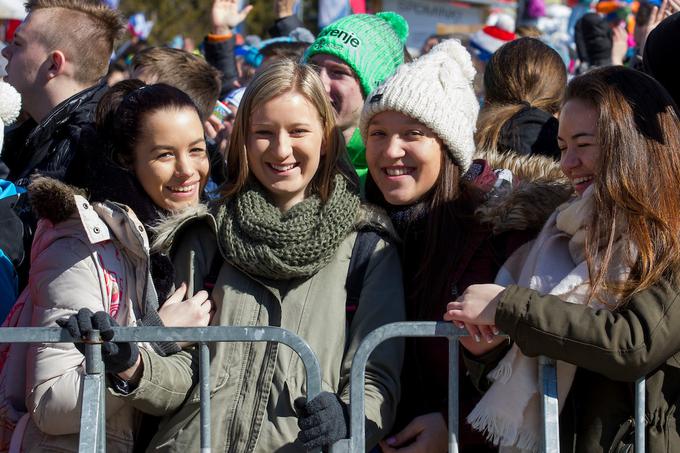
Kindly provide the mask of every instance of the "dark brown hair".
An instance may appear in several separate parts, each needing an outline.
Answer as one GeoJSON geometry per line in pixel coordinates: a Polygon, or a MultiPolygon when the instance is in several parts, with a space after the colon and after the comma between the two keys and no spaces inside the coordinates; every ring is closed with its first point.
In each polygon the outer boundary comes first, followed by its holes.
{"type": "Polygon", "coordinates": [[[132,62],[132,71],[144,71],[146,75],[155,78],[154,83],[163,83],[177,88],[189,95],[199,109],[202,120],[206,120],[212,113],[220,94],[221,84],[219,71],[200,57],[184,50],[161,47],[151,47],[136,54],[132,62]]]}
{"type": "Polygon", "coordinates": [[[605,302],[600,296],[603,290],[619,296],[624,304],[633,294],[648,288],[664,276],[680,271],[680,198],[676,190],[680,185],[680,124],[672,98],[658,82],[642,73],[619,65],[595,70],[572,80],[567,89],[565,102],[575,99],[591,104],[598,112],[596,139],[600,149],[599,171],[594,183],[594,211],[598,213],[587,222],[586,257],[591,277],[591,296],[605,302]],[[629,257],[632,275],[624,285],[607,281],[608,270],[611,265],[614,239],[618,231],[637,249],[637,258],[629,257]],[[603,240],[608,244],[604,251],[600,251],[603,240]]]}
{"type": "Polygon", "coordinates": [[[144,130],[143,125],[143,120],[146,115],[157,111],[169,109],[180,110],[187,108],[193,110],[200,117],[199,111],[187,94],[177,88],[164,84],[145,85],[142,81],[135,79],[119,82],[109,89],[102,97],[97,106],[95,123],[98,135],[107,144],[109,157],[115,162],[126,168],[131,166],[134,161],[134,148],[144,130]]]}
{"type": "Polygon", "coordinates": [[[30,0],[24,5],[29,14],[39,10],[49,10],[49,16],[41,24],[40,36],[43,44],[49,52],[58,50],[64,53],[67,59],[75,64],[76,70],[73,76],[80,82],[86,84],[94,84],[107,73],[110,58],[113,51],[115,41],[121,37],[125,30],[125,23],[121,13],[106,6],[103,2],[94,0],[30,0]]]}
{"type": "Polygon", "coordinates": [[[499,137],[503,125],[528,105],[545,111],[551,114],[558,112],[562,102],[567,79],[567,73],[565,65],[557,52],[539,40],[532,38],[520,38],[503,45],[494,53],[487,65],[484,74],[485,102],[478,119],[475,140],[480,149],[497,150],[499,137]]]}

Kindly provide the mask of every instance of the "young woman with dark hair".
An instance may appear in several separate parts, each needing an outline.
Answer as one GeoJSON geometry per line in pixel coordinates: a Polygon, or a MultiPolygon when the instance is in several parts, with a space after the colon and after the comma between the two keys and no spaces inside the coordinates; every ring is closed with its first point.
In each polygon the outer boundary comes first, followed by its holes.
{"type": "MultiPolygon", "coordinates": [[[[166,256],[149,253],[148,228],[164,214],[175,212],[197,203],[207,177],[208,167],[202,126],[195,106],[183,92],[167,86],[146,86],[137,80],[118,84],[105,94],[98,109],[98,128],[107,134],[95,141],[83,141],[90,147],[92,167],[88,187],[92,196],[88,201],[83,192],[49,178],[38,179],[29,186],[30,201],[40,218],[32,248],[29,284],[10,313],[6,325],[14,327],[53,327],[56,321],[77,312],[105,312],[111,324],[130,325],[206,326],[209,322],[212,305],[207,292],[201,291],[184,301],[188,286],[182,284],[172,293],[172,267],[166,256]],[[102,149],[108,150],[108,156],[101,155],[102,149]]],[[[14,451],[77,451],[84,366],[81,345],[67,344],[3,345],[0,363],[0,449],[10,448],[14,451]]],[[[128,452],[142,444],[141,413],[117,399],[107,400],[107,451],[128,452]]],[[[181,346],[173,342],[143,345],[163,356],[179,352],[181,346]]],[[[107,371],[127,368],[124,362],[109,363],[107,371]]]]}
{"type": "MultiPolygon", "coordinates": [[[[512,251],[533,235],[566,191],[549,181],[555,174],[552,160],[539,157],[529,159],[512,156],[490,162],[472,160],[475,150],[473,136],[478,107],[472,86],[474,72],[470,56],[456,40],[442,42],[414,63],[405,65],[368,97],[361,118],[361,131],[365,140],[370,174],[366,184],[367,198],[387,210],[401,238],[400,245],[408,320],[427,321],[440,320],[447,304],[472,283],[492,282],[499,268],[512,251]],[[493,172],[496,163],[520,173],[524,183],[516,184],[510,171],[493,172]],[[507,202],[503,211],[493,206],[501,198],[507,202]]],[[[441,339],[414,339],[408,341],[402,378],[403,391],[398,413],[397,433],[380,443],[384,452],[443,452],[447,450],[447,435],[448,343],[441,339]]],[[[462,372],[460,390],[463,414],[476,400],[476,390],[462,372]]],[[[463,427],[461,448],[490,452],[492,447],[463,427]]],[[[502,339],[489,343],[470,325],[472,337],[460,340],[479,353],[491,349],[502,339]]]]}
{"type": "Polygon", "coordinates": [[[680,184],[680,123],[671,97],[658,83],[645,74],[623,67],[610,67],[592,71],[570,82],[560,117],[559,141],[562,152],[561,168],[574,187],[574,197],[555,211],[532,246],[520,250],[506,263],[495,284],[472,285],[458,300],[449,304],[445,318],[457,322],[496,326],[509,335],[515,346],[498,362],[474,369],[487,392],[468,420],[502,445],[537,450],[539,411],[535,356],[542,355],[557,359],[561,450],[585,452],[629,451],[635,429],[646,429],[647,451],[680,451],[680,440],[675,413],[680,389],[677,359],[680,343],[675,327],[680,320],[680,308],[677,303],[680,265],[680,201],[676,189],[680,184]],[[646,427],[634,426],[634,381],[646,376],[646,427]]]}

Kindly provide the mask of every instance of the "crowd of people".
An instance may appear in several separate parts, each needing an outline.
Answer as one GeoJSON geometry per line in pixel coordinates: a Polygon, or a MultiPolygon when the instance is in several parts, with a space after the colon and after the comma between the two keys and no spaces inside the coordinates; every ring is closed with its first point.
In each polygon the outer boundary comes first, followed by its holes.
{"type": "MultiPolygon", "coordinates": [[[[198,351],[191,342],[117,343],[112,329],[117,326],[277,326],[304,338],[319,360],[323,392],[307,400],[304,366],[293,350],[274,343],[219,343],[210,345],[212,447],[229,452],[300,452],[328,448],[349,435],[349,391],[351,362],[364,337],[379,327],[398,321],[448,321],[470,334],[460,339],[461,452],[539,451],[541,414],[537,356],[557,359],[561,450],[567,452],[631,451],[636,430],[645,430],[649,452],[680,452],[680,433],[676,412],[680,397],[680,338],[673,335],[680,278],[680,97],[672,50],[680,41],[680,3],[638,4],[635,31],[623,15],[613,22],[599,4],[576,21],[569,57],[538,31],[500,14],[473,35],[430,37],[416,58],[408,50],[409,23],[396,12],[349,15],[322,29],[316,38],[293,13],[291,0],[275,0],[276,20],[267,39],[243,44],[235,31],[253,8],[238,9],[235,0],[214,0],[201,52],[135,44],[124,57],[114,47],[126,28],[121,14],[96,0],[28,0],[28,14],[3,52],[8,74],[0,85],[0,226],[0,311],[5,327],[62,327],[77,339],[99,330],[106,373],[106,445],[112,452],[197,450],[201,433],[198,351]],[[634,426],[634,381],[646,376],[645,426],[634,426]]],[[[448,342],[442,338],[388,340],[376,349],[366,365],[366,451],[390,453],[447,452],[448,342]]],[[[0,452],[77,451],[85,369],[83,343],[0,344],[0,452]]]]}

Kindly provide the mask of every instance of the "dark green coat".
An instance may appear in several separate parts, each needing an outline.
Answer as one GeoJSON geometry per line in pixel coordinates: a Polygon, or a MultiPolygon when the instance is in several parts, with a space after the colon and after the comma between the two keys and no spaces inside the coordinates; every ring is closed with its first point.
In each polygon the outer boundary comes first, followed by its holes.
{"type": "MultiPolygon", "coordinates": [[[[646,404],[646,439],[648,453],[680,452],[680,431],[676,409],[680,400],[680,303],[678,295],[679,278],[671,280],[662,280],[652,287],[634,296],[626,306],[614,312],[593,309],[580,305],[567,303],[554,296],[542,296],[532,290],[511,286],[502,293],[496,314],[496,325],[512,339],[527,356],[543,355],[574,364],[578,367],[574,382],[560,418],[561,452],[618,452],[633,442],[634,396],[634,382],[642,376],[647,376],[646,404]]],[[[476,366],[468,359],[472,371],[479,379],[495,364],[498,354],[491,354],[484,367],[484,360],[478,361],[476,366]]]]}

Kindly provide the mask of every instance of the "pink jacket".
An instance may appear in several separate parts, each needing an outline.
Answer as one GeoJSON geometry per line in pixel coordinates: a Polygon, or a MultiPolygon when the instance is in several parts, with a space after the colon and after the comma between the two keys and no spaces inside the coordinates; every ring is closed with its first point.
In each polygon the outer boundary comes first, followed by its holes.
{"type": "MultiPolygon", "coordinates": [[[[55,224],[44,218],[39,222],[31,252],[31,267],[28,286],[21,295],[3,326],[56,327],[55,321],[75,313],[85,306],[93,311],[107,310],[121,325],[135,325],[139,309],[132,304],[143,299],[144,287],[147,281],[149,243],[143,227],[130,210],[113,204],[91,204],[81,196],[72,194],[76,209],[67,219],[55,224]]],[[[80,398],[81,382],[84,372],[84,357],[71,343],[47,344],[1,344],[0,350],[0,451],[9,451],[10,437],[15,430],[13,444],[17,447],[22,436],[21,452],[37,452],[53,448],[62,451],[77,451],[81,404],[80,398]]],[[[110,394],[106,401],[107,419],[107,451],[112,452],[127,452],[132,450],[135,430],[140,420],[140,414],[110,394]]]]}

